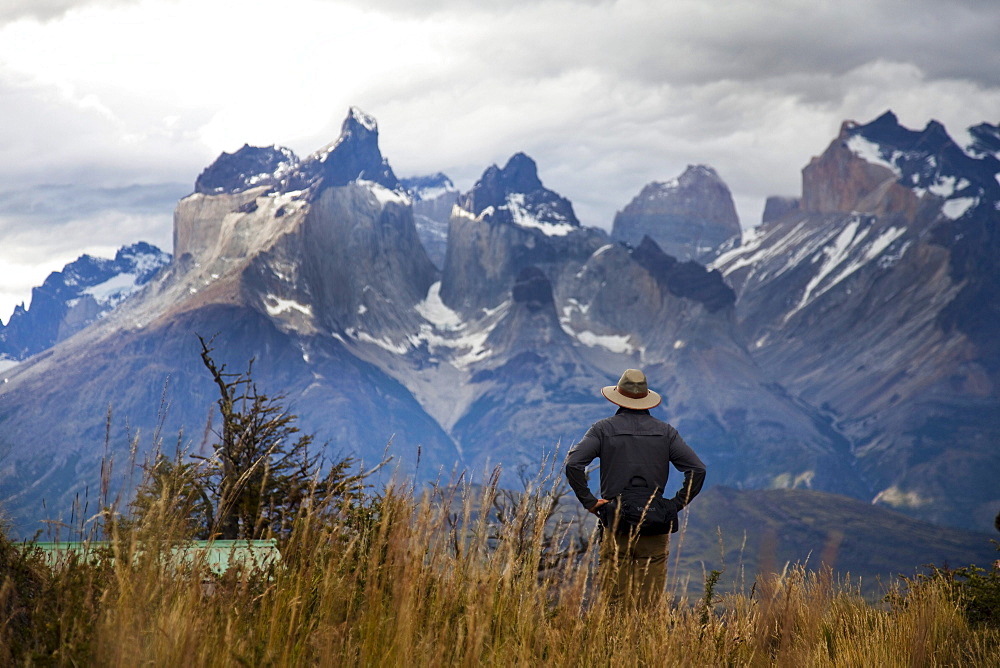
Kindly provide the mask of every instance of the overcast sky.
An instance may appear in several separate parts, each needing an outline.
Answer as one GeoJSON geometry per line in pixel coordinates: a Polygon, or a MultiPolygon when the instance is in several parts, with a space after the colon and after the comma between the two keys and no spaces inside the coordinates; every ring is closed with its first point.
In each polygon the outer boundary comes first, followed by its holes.
{"type": "Polygon", "coordinates": [[[801,168],[829,144],[846,118],[866,123],[891,108],[908,128],[922,129],[931,118],[941,121],[958,142],[969,125],[1000,122],[1000,3],[983,0],[674,0],[473,2],[442,0],[0,0],[0,320],[6,322],[15,304],[29,299],[31,287],[84,252],[109,256],[121,245],[143,240],[171,250],[172,211],[177,199],[191,192],[197,174],[220,153],[244,145],[283,145],[304,156],[335,138],[349,107],[355,104],[379,120],[381,150],[400,177],[444,171],[465,191],[487,167],[523,150],[536,160],[544,185],[571,199],[583,224],[609,228],[614,215],[649,181],[672,179],[689,164],[711,164],[732,189],[744,228],[757,224],[767,195],[799,195],[801,168]]]}

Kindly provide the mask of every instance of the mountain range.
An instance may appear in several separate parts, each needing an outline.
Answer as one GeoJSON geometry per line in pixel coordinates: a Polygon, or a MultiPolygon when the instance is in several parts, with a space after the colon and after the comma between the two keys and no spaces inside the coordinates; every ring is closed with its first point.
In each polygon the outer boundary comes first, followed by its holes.
{"type": "MultiPolygon", "coordinates": [[[[21,362],[5,371],[0,391],[0,501],[27,535],[46,517],[65,517],[100,481],[101,465],[177,442],[193,454],[204,450],[210,437],[213,387],[198,358],[200,334],[229,369],[244,370],[250,358],[258,385],[285,397],[305,428],[336,451],[376,464],[388,450],[401,473],[422,480],[447,478],[464,469],[476,479],[502,464],[502,483],[514,485],[547,457],[559,457],[612,407],[598,393],[629,367],[642,368],[665,400],[657,413],[675,425],[708,465],[709,483],[739,490],[806,489],[853,497],[933,522],[986,531],[1000,506],[1000,492],[991,475],[1000,464],[999,348],[1000,130],[986,123],[969,130],[971,144],[960,148],[935,121],[919,132],[903,128],[890,111],[866,125],[847,121],[826,150],[803,169],[802,196],[769,199],[762,224],[742,234],[728,188],[711,166],[690,166],[676,179],[648,184],[615,218],[610,232],[581,225],[569,200],[544,186],[535,162],[522,152],[486,169],[469,191],[460,193],[444,174],[399,180],[380,151],[376,120],[352,108],[336,141],[303,158],[282,147],[245,147],[207,166],[174,213],[174,251],[127,301],[85,318],[87,327],[39,325],[37,339],[13,316],[0,335],[4,354],[21,362]]],[[[77,293],[66,293],[57,323],[65,323],[77,293]]],[[[26,324],[43,302],[14,316],[26,324]]]]}
{"type": "Polygon", "coordinates": [[[15,308],[6,325],[0,324],[0,360],[21,360],[47,349],[105,315],[147,283],[155,273],[170,262],[171,256],[143,241],[120,249],[112,260],[85,255],[48,276],[43,285],[32,290],[31,307],[30,312],[22,304],[15,308]]]}

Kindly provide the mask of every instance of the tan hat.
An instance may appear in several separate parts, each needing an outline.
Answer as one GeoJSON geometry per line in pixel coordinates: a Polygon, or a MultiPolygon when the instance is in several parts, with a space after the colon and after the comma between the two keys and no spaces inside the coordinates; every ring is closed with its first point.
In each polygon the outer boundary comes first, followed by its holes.
{"type": "Polygon", "coordinates": [[[633,409],[650,409],[659,405],[662,399],[658,393],[648,389],[646,377],[642,371],[634,369],[627,369],[623,374],[618,382],[617,386],[607,386],[602,388],[602,395],[611,402],[623,407],[633,409]]]}

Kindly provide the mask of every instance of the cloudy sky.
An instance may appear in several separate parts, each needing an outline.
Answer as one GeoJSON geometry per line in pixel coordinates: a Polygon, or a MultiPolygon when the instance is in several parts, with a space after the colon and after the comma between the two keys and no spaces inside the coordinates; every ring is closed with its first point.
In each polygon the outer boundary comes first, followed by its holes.
{"type": "Polygon", "coordinates": [[[522,150],[536,159],[544,184],[572,200],[583,224],[609,228],[613,217],[647,182],[675,177],[689,164],[712,164],[732,189],[744,228],[757,224],[767,194],[799,195],[801,168],[831,142],[845,118],[865,122],[892,108],[906,127],[922,129],[930,119],[940,120],[960,143],[966,126],[1000,120],[1000,3],[977,0],[531,0],[479,2],[452,0],[0,0],[0,320],[6,322],[15,304],[29,299],[31,287],[84,252],[109,256],[121,245],[144,239],[171,250],[171,214],[177,199],[191,192],[195,178],[219,153],[250,145],[287,145],[302,156],[334,139],[351,104],[378,118],[382,150],[400,177],[444,171],[465,191],[488,166],[522,150]]]}

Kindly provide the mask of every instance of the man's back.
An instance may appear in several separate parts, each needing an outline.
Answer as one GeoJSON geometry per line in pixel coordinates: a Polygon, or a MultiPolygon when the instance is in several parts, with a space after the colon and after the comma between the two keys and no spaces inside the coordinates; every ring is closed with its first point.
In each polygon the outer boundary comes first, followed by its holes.
{"type": "Polygon", "coordinates": [[[568,454],[566,468],[568,480],[582,503],[589,509],[597,500],[587,487],[586,467],[597,457],[600,461],[600,490],[602,499],[616,498],[635,476],[643,478],[648,486],[656,486],[662,493],[666,488],[671,464],[685,475],[684,493],[675,497],[682,507],[700,491],[705,475],[704,464],[671,425],[650,415],[648,410],[638,410],[621,407],[616,414],[593,424],[584,437],[568,454]]]}

